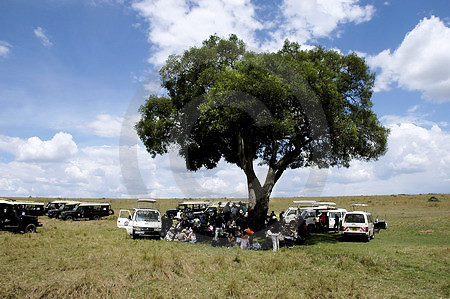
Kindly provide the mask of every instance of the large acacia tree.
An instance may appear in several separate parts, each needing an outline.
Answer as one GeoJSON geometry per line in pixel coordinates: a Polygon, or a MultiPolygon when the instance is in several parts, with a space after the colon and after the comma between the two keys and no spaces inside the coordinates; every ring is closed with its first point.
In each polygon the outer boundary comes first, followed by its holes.
{"type": "Polygon", "coordinates": [[[140,109],[141,117],[135,128],[151,156],[166,154],[171,146],[176,145],[181,156],[185,158],[187,170],[195,171],[203,167],[210,169],[215,168],[221,159],[236,165],[243,170],[247,178],[250,214],[254,229],[260,227],[268,210],[269,199],[274,186],[286,169],[304,167],[349,166],[351,160],[356,159],[368,161],[376,159],[386,151],[388,130],[382,126],[373,111],[371,99],[374,82],[374,76],[363,59],[354,54],[345,55],[318,47],[311,50],[302,50],[299,44],[286,41],[283,48],[275,53],[256,53],[247,50],[245,44],[233,34],[226,40],[213,35],[200,47],[192,47],[181,55],[170,56],[160,71],[163,87],[168,91],[166,96],[151,95],[140,109]],[[254,170],[254,161],[268,166],[268,172],[264,182],[259,181],[254,170]]]}

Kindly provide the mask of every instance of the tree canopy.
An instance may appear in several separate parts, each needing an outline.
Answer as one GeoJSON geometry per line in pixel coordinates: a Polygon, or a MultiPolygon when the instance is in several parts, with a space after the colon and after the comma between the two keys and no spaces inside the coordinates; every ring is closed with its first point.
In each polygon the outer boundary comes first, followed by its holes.
{"type": "Polygon", "coordinates": [[[270,53],[257,53],[247,50],[245,43],[233,35],[226,39],[212,36],[199,47],[193,47],[185,51],[183,55],[170,56],[160,71],[163,87],[168,91],[166,96],[151,95],[140,109],[141,117],[135,128],[151,156],[164,155],[172,145],[178,146],[179,154],[185,158],[187,169],[195,171],[203,167],[213,169],[222,159],[239,167],[246,173],[252,214],[257,222],[267,213],[269,198],[275,184],[286,169],[315,166],[320,167],[341,166],[348,167],[353,159],[369,161],[377,158],[386,152],[388,130],[382,126],[372,109],[371,97],[375,78],[363,59],[354,54],[346,55],[319,47],[304,51],[298,43],[286,41],[281,51],[270,53]],[[260,182],[255,174],[253,164],[255,160],[269,168],[265,182],[260,182]]]}

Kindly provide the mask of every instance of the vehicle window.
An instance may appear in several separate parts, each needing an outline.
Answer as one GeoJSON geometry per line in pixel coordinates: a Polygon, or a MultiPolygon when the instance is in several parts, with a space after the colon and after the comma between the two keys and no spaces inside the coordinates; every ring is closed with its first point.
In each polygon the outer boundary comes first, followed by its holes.
{"type": "Polygon", "coordinates": [[[289,215],[295,214],[297,212],[294,210],[290,210],[288,214],[289,215]]]}
{"type": "Polygon", "coordinates": [[[120,211],[120,213],[118,217],[119,218],[127,218],[132,215],[130,213],[128,210],[123,210],[125,211],[120,211]]]}
{"type": "Polygon", "coordinates": [[[362,214],[347,214],[345,218],[345,222],[350,223],[365,223],[364,215],[362,214]]]}
{"type": "Polygon", "coordinates": [[[138,221],[159,221],[159,214],[155,211],[142,211],[142,210],[136,212],[136,216],[135,220],[138,221]]]}

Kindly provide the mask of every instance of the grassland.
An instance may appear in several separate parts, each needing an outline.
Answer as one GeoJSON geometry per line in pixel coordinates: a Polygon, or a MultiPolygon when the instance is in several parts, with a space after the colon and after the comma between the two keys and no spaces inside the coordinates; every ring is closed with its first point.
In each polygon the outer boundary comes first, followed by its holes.
{"type": "MultiPolygon", "coordinates": [[[[371,243],[355,242],[342,242],[335,234],[318,234],[308,240],[307,244],[288,249],[284,248],[278,254],[271,251],[243,251],[238,248],[214,248],[207,244],[187,244],[150,240],[132,240],[124,231],[115,227],[116,215],[96,221],[79,221],[67,222],[41,217],[41,221],[44,225],[37,234],[13,234],[0,231],[0,298],[59,298],[63,297],[90,298],[95,297],[132,298],[219,298],[226,297],[249,298],[297,298],[301,297],[320,298],[351,298],[368,297],[373,298],[450,297],[450,195],[433,195],[441,201],[435,203],[427,202],[431,195],[398,195],[392,196],[349,197],[320,198],[334,201],[341,207],[350,209],[350,204],[356,202],[369,203],[372,213],[388,220],[389,229],[378,234],[371,243]]],[[[111,203],[116,212],[121,208],[132,208],[135,202],[130,199],[102,199],[111,203]]],[[[279,212],[292,204],[292,198],[274,198],[271,202],[271,209],[279,212]]],[[[177,199],[160,200],[160,210],[175,207],[177,199]]]]}

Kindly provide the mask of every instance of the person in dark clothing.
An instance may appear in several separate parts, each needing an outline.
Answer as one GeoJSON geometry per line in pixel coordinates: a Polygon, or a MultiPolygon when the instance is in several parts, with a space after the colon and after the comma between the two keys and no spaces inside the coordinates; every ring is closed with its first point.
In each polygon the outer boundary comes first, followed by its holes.
{"type": "Polygon", "coordinates": [[[334,223],[334,227],[333,227],[335,232],[339,231],[340,229],[340,218],[338,213],[335,213],[335,219],[334,217],[335,222],[334,223]]]}
{"type": "Polygon", "coordinates": [[[164,214],[161,219],[162,229],[162,233],[165,235],[169,229],[169,228],[173,226],[173,220],[170,218],[165,214],[164,214]]]}
{"type": "Polygon", "coordinates": [[[223,213],[225,222],[228,222],[231,218],[231,209],[230,204],[228,201],[223,209],[223,213]]]}
{"type": "Polygon", "coordinates": [[[283,223],[284,218],[283,217],[285,211],[281,211],[279,215],[279,219],[280,223],[283,223]]]}

